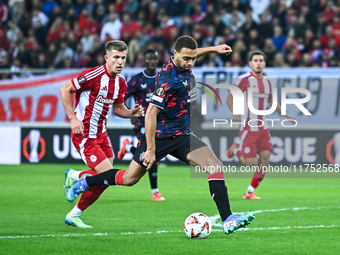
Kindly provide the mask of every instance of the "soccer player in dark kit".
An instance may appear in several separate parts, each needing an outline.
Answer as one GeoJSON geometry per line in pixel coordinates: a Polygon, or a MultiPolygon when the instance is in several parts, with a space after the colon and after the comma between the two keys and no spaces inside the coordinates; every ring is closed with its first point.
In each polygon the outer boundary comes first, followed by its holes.
{"type": "MultiPolygon", "coordinates": [[[[133,97],[136,103],[142,106],[146,112],[152,97],[155,87],[156,78],[158,74],[157,67],[159,60],[158,52],[152,49],[149,49],[144,52],[145,70],[132,77],[127,84],[127,91],[125,95],[125,101],[131,97],[133,97]]],[[[151,201],[164,201],[164,198],[159,191],[157,183],[158,168],[158,164],[154,164],[148,171],[152,194],[151,201]]],[[[145,119],[143,116],[138,118],[131,118],[131,122],[134,126],[133,130],[138,140],[142,138],[145,133],[145,119]]],[[[118,159],[122,160],[127,152],[135,153],[136,149],[131,143],[129,139],[125,139],[121,148],[118,152],[117,157],[118,159]]]]}
{"type": "Polygon", "coordinates": [[[169,154],[193,166],[198,166],[208,169],[208,178],[210,193],[215,202],[222,220],[222,226],[225,233],[230,234],[247,225],[255,218],[255,213],[251,212],[244,215],[235,215],[231,212],[228,194],[224,179],[222,162],[218,159],[210,148],[191,132],[190,125],[190,109],[194,104],[190,103],[196,99],[195,86],[195,78],[192,71],[194,65],[197,58],[210,53],[215,52],[228,55],[232,52],[231,48],[225,44],[217,46],[202,48],[197,48],[197,42],[191,37],[186,35],[178,38],[175,43],[174,49],[174,56],[170,58],[161,71],[156,83],[156,89],[153,95],[145,117],[145,125],[146,131],[145,135],[141,140],[133,159],[127,170],[112,169],[95,176],[84,176],[68,190],[67,200],[73,202],[77,196],[90,187],[97,185],[120,185],[131,186],[137,183],[140,179],[152,165],[160,160],[165,156],[169,154]]]}

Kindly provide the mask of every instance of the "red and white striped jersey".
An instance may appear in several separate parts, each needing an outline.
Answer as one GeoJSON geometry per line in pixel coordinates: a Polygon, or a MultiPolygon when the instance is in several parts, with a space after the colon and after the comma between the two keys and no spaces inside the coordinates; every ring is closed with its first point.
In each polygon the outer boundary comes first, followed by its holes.
{"type": "Polygon", "coordinates": [[[251,71],[238,77],[234,85],[239,87],[245,96],[245,114],[241,116],[241,121],[240,130],[257,131],[264,129],[268,129],[268,126],[265,115],[257,115],[251,112],[250,111],[248,105],[248,97],[252,96],[253,102],[253,107],[258,110],[266,110],[268,107],[268,101],[272,96],[272,88],[270,80],[264,76],[260,79],[253,75],[251,71]],[[253,92],[253,96],[248,94],[248,88],[252,88],[253,92]],[[245,125],[242,124],[245,123],[245,125]]]}
{"type": "Polygon", "coordinates": [[[75,113],[78,119],[82,121],[84,125],[85,138],[97,138],[107,130],[107,120],[111,113],[113,104],[119,104],[124,103],[124,95],[127,89],[126,81],[121,75],[117,75],[116,78],[112,78],[107,71],[105,65],[101,65],[94,68],[91,68],[84,71],[79,75],[72,79],[71,78],[72,83],[76,90],[76,106],[75,113]]]}

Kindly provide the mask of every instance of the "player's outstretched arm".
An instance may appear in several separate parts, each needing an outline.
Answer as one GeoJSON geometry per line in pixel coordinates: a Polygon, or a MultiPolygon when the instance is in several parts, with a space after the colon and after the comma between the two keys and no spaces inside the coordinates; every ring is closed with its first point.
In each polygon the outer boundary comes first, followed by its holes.
{"type": "Polygon", "coordinates": [[[149,170],[155,161],[155,152],[156,148],[155,143],[155,137],[157,121],[157,114],[162,110],[158,107],[152,104],[151,103],[148,107],[145,118],[145,133],[147,144],[147,149],[143,158],[143,161],[147,167],[147,170],[149,170]]]}
{"type": "Polygon", "coordinates": [[[71,123],[71,128],[72,132],[76,135],[84,135],[84,127],[82,121],[79,120],[76,116],[73,109],[72,103],[71,94],[76,92],[74,86],[73,86],[71,81],[69,81],[63,85],[60,89],[60,97],[65,110],[68,117],[71,123]]]}
{"type": "Polygon", "coordinates": [[[122,104],[114,104],[113,107],[113,113],[118,116],[122,118],[143,117],[141,116],[144,116],[144,110],[142,106],[138,104],[134,105],[132,109],[130,110],[126,107],[124,103],[120,103],[122,104]]]}
{"type": "Polygon", "coordinates": [[[197,58],[198,58],[210,53],[217,53],[222,54],[229,55],[232,51],[231,47],[225,44],[220,45],[202,48],[198,48],[197,51],[197,58]]]}

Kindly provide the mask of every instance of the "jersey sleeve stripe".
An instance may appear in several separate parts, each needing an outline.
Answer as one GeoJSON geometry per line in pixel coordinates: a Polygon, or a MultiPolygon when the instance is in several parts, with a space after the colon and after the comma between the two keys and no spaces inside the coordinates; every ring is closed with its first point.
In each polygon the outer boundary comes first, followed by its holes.
{"type": "Polygon", "coordinates": [[[164,109],[164,107],[163,107],[155,104],[151,102],[149,103],[161,109],[164,109]]]}
{"type": "Polygon", "coordinates": [[[106,71],[105,70],[103,66],[101,66],[101,67],[93,71],[88,73],[89,74],[85,74],[85,78],[88,80],[90,80],[96,77],[102,73],[106,71]]]}
{"type": "Polygon", "coordinates": [[[75,78],[73,79],[73,83],[75,87],[77,90],[80,89],[80,84],[79,86],[78,80],[79,79],[75,78]]]}

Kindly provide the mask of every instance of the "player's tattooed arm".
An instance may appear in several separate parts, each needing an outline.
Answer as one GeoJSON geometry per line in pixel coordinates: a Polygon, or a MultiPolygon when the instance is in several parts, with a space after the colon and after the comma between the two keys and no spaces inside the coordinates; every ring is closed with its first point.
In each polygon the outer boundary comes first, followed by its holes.
{"type": "Polygon", "coordinates": [[[217,53],[222,54],[229,55],[232,51],[231,47],[225,44],[220,44],[222,45],[208,47],[202,48],[198,48],[197,51],[197,58],[198,58],[210,53],[217,53]]]}

